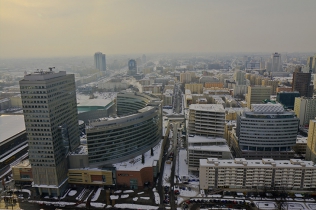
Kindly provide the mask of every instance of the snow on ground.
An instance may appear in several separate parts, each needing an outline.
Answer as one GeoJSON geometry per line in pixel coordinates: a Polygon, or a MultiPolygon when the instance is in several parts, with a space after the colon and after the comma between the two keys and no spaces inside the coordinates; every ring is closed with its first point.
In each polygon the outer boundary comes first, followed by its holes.
{"type": "Polygon", "coordinates": [[[199,194],[195,191],[193,190],[190,190],[192,191],[187,190],[180,190],[180,196],[191,197],[195,197],[195,196],[199,194]]]}
{"type": "Polygon", "coordinates": [[[169,164],[165,163],[164,167],[163,182],[163,186],[170,186],[169,177],[170,179],[171,172],[171,168],[173,163],[171,160],[171,164],[169,164]]]}
{"type": "Polygon", "coordinates": [[[34,203],[43,204],[58,205],[66,205],[64,206],[69,205],[75,205],[75,203],[73,202],[69,202],[59,201],[55,202],[47,201],[42,201],[30,200],[27,202],[34,203]]]}
{"type": "Polygon", "coordinates": [[[98,208],[104,208],[104,207],[106,204],[94,202],[89,203],[91,204],[91,206],[98,208]]]}
{"type": "Polygon", "coordinates": [[[179,168],[178,165],[176,165],[175,175],[180,176],[188,175],[188,166],[185,161],[187,158],[187,151],[185,149],[181,149],[179,152],[179,158],[177,158],[179,161],[179,163],[176,163],[179,164],[179,168]]]}
{"type": "Polygon", "coordinates": [[[92,189],[91,191],[84,201],[86,202],[91,195],[94,191],[92,189]]]}
{"type": "Polygon", "coordinates": [[[151,198],[147,197],[140,197],[140,199],[149,200],[151,198]]]}
{"type": "Polygon", "coordinates": [[[98,189],[91,200],[92,201],[94,202],[95,201],[99,198],[101,190],[103,189],[99,187],[98,189]]]}
{"type": "Polygon", "coordinates": [[[306,203],[304,206],[304,203],[297,202],[293,203],[295,202],[291,202],[287,203],[284,203],[283,205],[285,209],[298,210],[303,210],[316,209],[316,208],[309,208],[309,207],[306,203]],[[306,205],[308,206],[305,206],[306,205]]]}
{"type": "Polygon", "coordinates": [[[76,198],[76,200],[81,200],[84,195],[86,191],[85,187],[81,192],[76,198]]]}
{"type": "Polygon", "coordinates": [[[27,189],[23,189],[20,191],[28,193],[30,195],[31,195],[31,191],[27,189]]]}
{"type": "Polygon", "coordinates": [[[158,192],[154,192],[155,198],[155,202],[156,204],[160,204],[160,197],[158,192]]]}
{"type": "Polygon", "coordinates": [[[68,196],[73,196],[78,192],[75,190],[71,190],[68,194],[68,196]]]}
{"type": "Polygon", "coordinates": [[[115,200],[119,198],[119,195],[112,195],[110,196],[111,200],[115,200]]]}
{"type": "Polygon", "coordinates": [[[271,210],[269,209],[273,210],[277,208],[277,206],[275,202],[263,201],[257,201],[259,202],[254,202],[254,203],[257,207],[258,208],[264,210],[271,210]]]}
{"type": "Polygon", "coordinates": [[[184,200],[182,197],[178,197],[178,204],[181,204],[184,200]]]}
{"type": "Polygon", "coordinates": [[[123,191],[123,193],[133,193],[135,191],[133,190],[127,190],[123,191]]]}
{"type": "Polygon", "coordinates": [[[64,199],[68,194],[71,190],[72,189],[68,189],[67,192],[59,199],[64,199]]]}
{"type": "Polygon", "coordinates": [[[306,206],[312,210],[316,210],[316,204],[314,203],[305,203],[306,206]]]}
{"type": "Polygon", "coordinates": [[[121,198],[128,198],[130,196],[127,194],[123,194],[122,193],[121,198]]]}
{"type": "Polygon", "coordinates": [[[119,208],[123,208],[138,209],[146,209],[144,210],[153,209],[157,209],[160,207],[156,206],[143,205],[131,204],[115,204],[115,206],[113,207],[119,208]]]}
{"type": "Polygon", "coordinates": [[[138,199],[138,197],[136,197],[132,199],[134,200],[132,201],[137,201],[138,199]]]}
{"type": "Polygon", "coordinates": [[[122,191],[123,190],[118,190],[113,193],[121,193],[122,191]]]}
{"type": "Polygon", "coordinates": [[[145,192],[138,192],[140,193],[136,193],[139,194],[143,194],[145,192]]]}

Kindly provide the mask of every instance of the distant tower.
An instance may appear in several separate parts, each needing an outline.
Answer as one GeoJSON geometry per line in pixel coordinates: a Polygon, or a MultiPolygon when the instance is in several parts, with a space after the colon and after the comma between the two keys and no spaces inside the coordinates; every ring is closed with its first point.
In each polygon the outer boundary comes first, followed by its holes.
{"type": "Polygon", "coordinates": [[[136,75],[137,73],[137,64],[135,60],[133,59],[132,59],[128,61],[128,74],[131,75],[136,75]]]}
{"type": "Polygon", "coordinates": [[[271,72],[277,72],[282,71],[282,67],[281,56],[280,54],[276,52],[277,53],[272,54],[271,57],[272,62],[271,65],[271,72]]]}
{"type": "Polygon", "coordinates": [[[100,52],[96,52],[94,55],[94,60],[95,68],[100,70],[101,71],[106,71],[106,58],[105,54],[103,54],[100,52]]]}
{"type": "Polygon", "coordinates": [[[143,54],[142,57],[142,62],[144,65],[147,61],[147,59],[145,54],[143,54]]]}
{"type": "Polygon", "coordinates": [[[313,56],[308,57],[307,61],[307,65],[309,72],[314,73],[316,73],[316,54],[313,56]]]}

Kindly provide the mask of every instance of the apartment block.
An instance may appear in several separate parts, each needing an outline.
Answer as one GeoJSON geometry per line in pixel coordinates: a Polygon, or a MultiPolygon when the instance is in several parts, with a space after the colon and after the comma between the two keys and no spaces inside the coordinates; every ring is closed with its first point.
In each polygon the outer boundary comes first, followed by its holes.
{"type": "Polygon", "coordinates": [[[251,108],[251,104],[258,104],[262,103],[262,101],[266,99],[270,99],[271,91],[271,86],[266,86],[268,87],[262,86],[248,86],[248,93],[246,99],[247,103],[247,107],[250,109],[251,108]]]}
{"type": "Polygon", "coordinates": [[[315,119],[316,115],[316,98],[310,98],[300,97],[302,98],[297,97],[296,99],[295,97],[294,110],[294,111],[297,117],[299,118],[300,122],[300,126],[308,127],[310,120],[315,119]]]}
{"type": "Polygon", "coordinates": [[[304,161],[299,159],[281,160],[268,159],[256,160],[247,160],[243,158],[236,158],[233,160],[221,160],[217,158],[200,159],[199,177],[200,179],[200,189],[217,188],[233,188],[256,189],[279,189],[316,190],[316,165],[311,161],[304,161]]]}
{"type": "Polygon", "coordinates": [[[310,160],[314,162],[316,165],[316,119],[310,121],[308,135],[307,143],[306,154],[306,160],[310,160]]]}
{"type": "Polygon", "coordinates": [[[189,107],[189,116],[188,129],[189,134],[195,135],[214,136],[219,137],[223,137],[224,135],[225,117],[225,110],[222,104],[191,104],[189,107]]]}

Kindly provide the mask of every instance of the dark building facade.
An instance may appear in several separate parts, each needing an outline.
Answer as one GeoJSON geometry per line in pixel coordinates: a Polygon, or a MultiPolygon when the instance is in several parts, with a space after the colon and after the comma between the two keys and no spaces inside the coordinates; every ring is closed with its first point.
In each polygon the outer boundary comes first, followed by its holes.
{"type": "Polygon", "coordinates": [[[294,109],[295,97],[300,97],[300,93],[296,91],[297,92],[278,92],[277,95],[277,102],[281,103],[284,107],[286,109],[294,109]]]}
{"type": "Polygon", "coordinates": [[[312,98],[314,85],[311,85],[311,73],[306,73],[302,72],[301,67],[297,67],[295,71],[294,73],[293,71],[292,87],[292,91],[297,91],[299,92],[301,96],[310,97],[312,98]]]}

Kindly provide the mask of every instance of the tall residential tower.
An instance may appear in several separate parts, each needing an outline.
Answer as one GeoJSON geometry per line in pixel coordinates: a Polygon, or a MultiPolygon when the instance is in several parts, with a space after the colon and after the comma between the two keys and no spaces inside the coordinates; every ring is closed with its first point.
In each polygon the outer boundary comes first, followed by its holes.
{"type": "Polygon", "coordinates": [[[106,58],[105,54],[103,54],[100,52],[96,52],[94,55],[94,60],[95,68],[100,70],[101,71],[106,71],[106,58]]]}
{"type": "Polygon", "coordinates": [[[27,74],[20,82],[21,95],[26,129],[29,147],[29,159],[32,166],[33,180],[33,186],[38,189],[39,194],[47,193],[48,195],[60,196],[67,186],[67,176],[68,168],[67,157],[68,153],[75,150],[79,145],[80,141],[79,137],[75,83],[74,74],[67,74],[63,71],[56,73],[50,67],[50,71],[39,71],[31,74],[27,74]]]}

